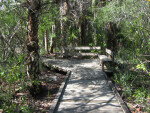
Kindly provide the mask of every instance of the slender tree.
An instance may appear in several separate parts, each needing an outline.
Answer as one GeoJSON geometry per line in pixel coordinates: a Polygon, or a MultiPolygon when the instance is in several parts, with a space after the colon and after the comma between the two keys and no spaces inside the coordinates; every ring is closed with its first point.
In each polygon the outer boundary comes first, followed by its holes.
{"type": "Polygon", "coordinates": [[[44,33],[44,37],[45,47],[45,54],[48,54],[48,32],[47,29],[44,33]]]}
{"type": "MultiPolygon", "coordinates": [[[[53,53],[53,43],[54,41],[52,36],[51,36],[49,41],[50,47],[50,53],[53,53]]],[[[55,27],[55,23],[53,26],[52,24],[52,34],[54,34],[55,27]]]]}

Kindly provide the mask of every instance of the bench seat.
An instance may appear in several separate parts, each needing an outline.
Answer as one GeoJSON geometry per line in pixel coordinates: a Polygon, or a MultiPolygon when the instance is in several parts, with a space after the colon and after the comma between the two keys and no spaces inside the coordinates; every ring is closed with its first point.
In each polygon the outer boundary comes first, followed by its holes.
{"type": "Polygon", "coordinates": [[[90,56],[94,57],[98,55],[98,54],[101,49],[101,47],[97,46],[86,46],[82,47],[84,46],[81,46],[77,47],[59,47],[55,48],[58,52],[59,50],[61,55],[62,53],[62,56],[66,56],[66,55],[74,57],[75,55],[75,57],[78,56],[76,57],[81,56],[90,56]]]}
{"type": "Polygon", "coordinates": [[[104,64],[106,66],[107,61],[109,63],[115,62],[114,61],[114,57],[113,59],[114,55],[113,57],[113,52],[110,50],[106,48],[105,52],[106,54],[107,55],[102,55],[98,54],[99,61],[101,66],[102,66],[102,71],[104,71],[104,64]]]}
{"type": "Polygon", "coordinates": [[[112,61],[112,59],[107,57],[106,55],[98,55],[99,58],[101,62],[106,62],[109,61],[107,62],[112,61]]]}

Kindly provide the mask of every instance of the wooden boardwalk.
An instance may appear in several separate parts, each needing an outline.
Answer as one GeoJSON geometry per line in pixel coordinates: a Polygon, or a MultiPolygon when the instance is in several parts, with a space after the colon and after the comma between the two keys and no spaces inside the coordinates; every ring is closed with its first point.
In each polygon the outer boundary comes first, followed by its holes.
{"type": "Polygon", "coordinates": [[[115,97],[114,94],[108,85],[98,61],[98,59],[94,59],[74,60],[76,59],[68,60],[48,59],[44,59],[44,63],[45,62],[49,63],[63,69],[67,70],[71,70],[72,72],[68,83],[62,98],[60,102],[57,110],[56,113],[123,113],[123,111],[121,107],[115,97]]]}

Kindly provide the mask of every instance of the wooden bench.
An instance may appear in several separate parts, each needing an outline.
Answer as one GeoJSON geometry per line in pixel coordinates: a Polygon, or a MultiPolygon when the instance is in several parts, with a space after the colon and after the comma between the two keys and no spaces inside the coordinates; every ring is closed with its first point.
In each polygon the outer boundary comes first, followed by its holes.
{"type": "Polygon", "coordinates": [[[66,54],[70,56],[97,56],[99,52],[101,49],[101,47],[97,46],[90,46],[92,47],[88,46],[83,46],[85,47],[81,46],[83,47],[78,46],[80,47],[67,47],[61,48],[63,47],[59,48],[62,52],[64,48],[67,52],[66,54]],[[92,51],[94,52],[91,52],[92,51]]]}
{"type": "Polygon", "coordinates": [[[100,65],[102,65],[102,71],[106,71],[104,69],[105,63],[109,63],[107,62],[112,63],[114,62],[114,56],[113,52],[109,49],[105,48],[107,49],[105,51],[106,55],[101,55],[99,54],[98,56],[100,61],[100,65]]]}

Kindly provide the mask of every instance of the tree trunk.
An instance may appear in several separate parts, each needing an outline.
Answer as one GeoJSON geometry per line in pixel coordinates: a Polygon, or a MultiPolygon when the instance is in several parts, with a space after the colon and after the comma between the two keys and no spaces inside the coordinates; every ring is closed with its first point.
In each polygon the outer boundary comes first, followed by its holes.
{"type": "Polygon", "coordinates": [[[80,45],[83,45],[83,37],[84,39],[83,34],[83,29],[84,25],[83,24],[83,20],[82,15],[83,17],[82,13],[83,15],[83,5],[82,1],[78,1],[79,13],[79,20],[78,24],[79,28],[79,32],[80,40],[79,38],[80,43],[79,41],[80,45]]]}
{"type": "Polygon", "coordinates": [[[116,41],[117,43],[116,38],[117,31],[116,24],[112,23],[114,22],[110,22],[108,23],[107,24],[107,48],[113,50],[111,51],[115,51],[117,45],[116,41]]]}
{"type": "Polygon", "coordinates": [[[96,25],[97,27],[96,22],[96,13],[94,9],[94,20],[93,24],[94,30],[93,34],[94,44],[96,47],[97,43],[97,38],[96,33],[97,35],[96,25]]]}
{"type": "MultiPolygon", "coordinates": [[[[61,37],[62,43],[62,47],[64,46],[64,38],[63,29],[64,31],[63,22],[63,0],[60,0],[60,25],[61,37]]],[[[62,52],[63,53],[64,53],[64,49],[63,48],[61,49],[63,49],[62,52]]]]}
{"type": "Polygon", "coordinates": [[[65,28],[65,24],[66,22],[64,20],[65,15],[67,15],[67,11],[68,7],[66,2],[63,1],[65,0],[61,0],[60,3],[60,27],[61,33],[62,47],[62,52],[64,55],[65,57],[66,53],[65,47],[66,45],[66,33],[65,30],[66,32],[65,28]]]}
{"type": "Polygon", "coordinates": [[[94,45],[96,46],[97,45],[97,41],[96,32],[97,34],[96,29],[96,8],[95,10],[96,6],[97,0],[92,0],[92,6],[93,18],[93,22],[94,20],[93,25],[93,31],[94,29],[93,35],[94,45]]]}
{"type": "Polygon", "coordinates": [[[39,77],[40,72],[39,67],[39,56],[38,49],[39,51],[38,40],[38,18],[40,7],[40,0],[27,0],[28,6],[29,4],[28,9],[28,18],[27,23],[28,21],[27,28],[27,54],[28,52],[27,57],[27,62],[26,60],[27,68],[27,74],[29,78],[33,81],[38,79],[39,77]]]}
{"type": "Polygon", "coordinates": [[[45,54],[48,54],[48,43],[47,39],[48,41],[47,33],[47,29],[44,33],[44,37],[45,47],[45,54]]]}
{"type": "Polygon", "coordinates": [[[85,43],[85,33],[86,31],[85,30],[86,20],[82,18],[81,31],[81,45],[83,45],[84,47],[85,43]]]}
{"type": "Polygon", "coordinates": [[[82,39],[81,28],[82,28],[81,25],[81,19],[79,18],[78,26],[79,28],[79,38],[78,45],[79,43],[81,47],[82,44],[82,39]]]}
{"type": "MultiPolygon", "coordinates": [[[[51,37],[50,40],[50,53],[53,53],[53,37],[51,37]]],[[[55,26],[54,24],[52,27],[52,34],[54,34],[55,26]]]]}
{"type": "Polygon", "coordinates": [[[53,37],[51,37],[50,40],[50,53],[53,53],[53,37]]]}

